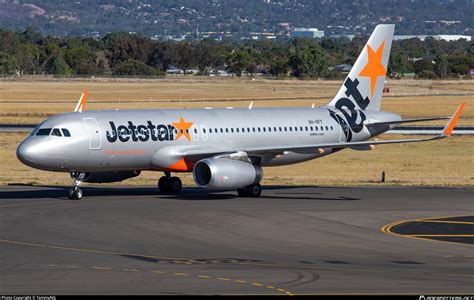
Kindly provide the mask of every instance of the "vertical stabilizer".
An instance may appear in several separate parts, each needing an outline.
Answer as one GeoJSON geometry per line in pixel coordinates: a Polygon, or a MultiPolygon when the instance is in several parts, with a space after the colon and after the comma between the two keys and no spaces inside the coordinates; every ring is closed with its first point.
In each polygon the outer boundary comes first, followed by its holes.
{"type": "Polygon", "coordinates": [[[343,84],[336,96],[328,105],[333,107],[347,109],[380,110],[382,96],[387,70],[394,30],[394,24],[383,24],[376,27],[343,84]]]}

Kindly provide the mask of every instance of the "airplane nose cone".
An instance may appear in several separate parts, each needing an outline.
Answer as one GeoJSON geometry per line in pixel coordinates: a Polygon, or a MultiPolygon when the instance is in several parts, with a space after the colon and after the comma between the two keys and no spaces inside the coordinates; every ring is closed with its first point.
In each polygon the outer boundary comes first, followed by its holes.
{"type": "Polygon", "coordinates": [[[35,152],[36,152],[34,148],[28,141],[25,141],[19,145],[16,152],[17,158],[22,162],[27,165],[37,164],[37,158],[35,152]]]}

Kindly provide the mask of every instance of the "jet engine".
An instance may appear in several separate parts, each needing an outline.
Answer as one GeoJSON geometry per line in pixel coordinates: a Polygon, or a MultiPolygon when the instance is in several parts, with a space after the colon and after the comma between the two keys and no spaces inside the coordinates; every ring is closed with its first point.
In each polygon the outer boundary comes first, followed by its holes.
{"type": "Polygon", "coordinates": [[[123,181],[123,180],[131,178],[138,176],[142,172],[138,171],[108,171],[106,172],[98,172],[86,173],[84,177],[83,182],[96,183],[107,183],[123,181]]]}
{"type": "Polygon", "coordinates": [[[242,188],[260,182],[263,177],[263,171],[261,167],[253,165],[249,162],[240,160],[224,158],[212,158],[208,159],[204,159],[197,162],[194,167],[193,174],[194,179],[197,185],[204,188],[219,189],[226,189],[230,190],[242,188]]]}

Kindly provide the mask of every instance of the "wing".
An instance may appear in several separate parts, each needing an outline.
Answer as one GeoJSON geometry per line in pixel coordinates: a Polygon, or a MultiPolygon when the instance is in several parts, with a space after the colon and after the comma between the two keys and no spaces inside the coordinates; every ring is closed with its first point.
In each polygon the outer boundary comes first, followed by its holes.
{"type": "Polygon", "coordinates": [[[284,151],[293,151],[297,152],[300,151],[304,152],[313,151],[318,151],[318,149],[331,148],[358,148],[366,146],[368,147],[376,145],[388,144],[420,142],[431,141],[446,138],[451,134],[465,105],[463,102],[457,109],[441,133],[435,136],[428,138],[406,139],[375,141],[348,142],[330,143],[311,144],[305,145],[293,145],[273,147],[258,147],[247,149],[240,149],[250,154],[269,153],[280,153],[284,151]]]}

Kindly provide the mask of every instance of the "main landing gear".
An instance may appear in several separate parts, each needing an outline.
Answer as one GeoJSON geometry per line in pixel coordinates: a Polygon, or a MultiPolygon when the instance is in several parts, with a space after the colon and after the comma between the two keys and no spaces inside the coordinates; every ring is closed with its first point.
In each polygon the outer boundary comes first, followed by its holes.
{"type": "Polygon", "coordinates": [[[71,172],[70,174],[73,181],[73,187],[68,190],[68,198],[71,200],[78,200],[82,199],[83,193],[82,189],[79,188],[80,185],[85,177],[85,173],[71,172]]]}
{"type": "Polygon", "coordinates": [[[171,177],[171,175],[169,172],[165,172],[165,176],[161,177],[158,182],[158,187],[160,191],[160,192],[170,194],[177,194],[181,191],[182,187],[182,183],[179,177],[171,177]]]}
{"type": "Polygon", "coordinates": [[[237,192],[240,197],[250,197],[255,198],[260,197],[262,190],[262,188],[260,184],[258,183],[256,183],[243,188],[237,189],[237,192]]]}

